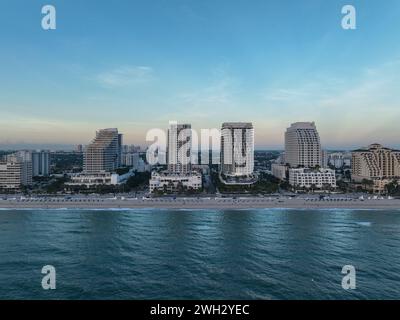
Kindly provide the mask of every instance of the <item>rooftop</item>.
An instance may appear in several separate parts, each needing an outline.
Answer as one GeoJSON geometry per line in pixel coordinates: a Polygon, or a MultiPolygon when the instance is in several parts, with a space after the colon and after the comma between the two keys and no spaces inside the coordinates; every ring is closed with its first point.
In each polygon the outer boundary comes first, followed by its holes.
{"type": "Polygon", "coordinates": [[[382,146],[381,144],[375,143],[370,145],[367,147],[363,147],[355,150],[352,152],[369,152],[383,150],[396,152],[400,152],[400,150],[393,149],[386,147],[382,146]]]}
{"type": "Polygon", "coordinates": [[[294,122],[296,123],[292,123],[288,130],[297,129],[316,129],[315,122],[294,122]]]}
{"type": "Polygon", "coordinates": [[[253,129],[253,124],[250,122],[227,122],[222,124],[222,129],[253,129]]]}

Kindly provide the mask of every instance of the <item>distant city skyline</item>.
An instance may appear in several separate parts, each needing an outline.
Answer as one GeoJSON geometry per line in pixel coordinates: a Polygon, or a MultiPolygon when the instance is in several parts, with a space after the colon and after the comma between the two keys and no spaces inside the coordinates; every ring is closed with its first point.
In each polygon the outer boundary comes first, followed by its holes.
{"type": "Polygon", "coordinates": [[[222,122],[252,122],[255,128],[255,149],[284,149],[284,131],[294,122],[315,121],[325,149],[353,149],[375,143],[394,148],[400,148],[398,120],[400,116],[400,42],[396,41],[400,23],[400,2],[396,0],[351,1],[357,10],[357,30],[341,29],[341,9],[348,1],[307,0],[299,2],[276,0],[234,1],[190,0],[120,1],[116,4],[90,0],[82,2],[51,0],[57,11],[57,30],[44,31],[41,27],[43,1],[16,0],[3,5],[0,14],[0,68],[0,149],[45,148],[73,149],[76,144],[88,145],[97,129],[115,127],[124,134],[124,144],[145,145],[146,132],[153,128],[166,129],[169,121],[191,124],[193,129],[219,128],[222,122]]]}

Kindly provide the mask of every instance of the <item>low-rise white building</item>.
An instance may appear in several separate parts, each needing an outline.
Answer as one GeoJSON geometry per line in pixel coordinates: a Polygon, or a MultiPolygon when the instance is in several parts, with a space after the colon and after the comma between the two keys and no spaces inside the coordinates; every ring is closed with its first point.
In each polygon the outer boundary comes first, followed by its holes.
{"type": "Polygon", "coordinates": [[[201,173],[193,171],[187,174],[175,174],[167,172],[157,172],[153,171],[149,183],[150,192],[152,193],[156,190],[164,191],[173,192],[179,191],[180,188],[198,190],[202,188],[202,177],[201,173]]]}
{"type": "Polygon", "coordinates": [[[81,186],[86,185],[84,186],[89,187],[97,185],[111,185],[111,173],[105,172],[104,173],[94,174],[77,174],[71,177],[71,181],[66,183],[67,186],[81,186]]]}
{"type": "Polygon", "coordinates": [[[127,181],[130,177],[134,175],[133,169],[127,173],[122,175],[120,175],[115,173],[111,173],[107,172],[95,174],[78,174],[71,177],[71,182],[66,183],[67,186],[83,186],[89,187],[99,185],[118,185],[123,183],[127,181]]]}
{"type": "Polygon", "coordinates": [[[289,184],[294,187],[299,188],[306,188],[310,189],[311,188],[324,189],[328,187],[332,188],[336,188],[336,180],[335,171],[331,169],[320,169],[318,170],[302,168],[295,169],[289,169],[289,184]]]}

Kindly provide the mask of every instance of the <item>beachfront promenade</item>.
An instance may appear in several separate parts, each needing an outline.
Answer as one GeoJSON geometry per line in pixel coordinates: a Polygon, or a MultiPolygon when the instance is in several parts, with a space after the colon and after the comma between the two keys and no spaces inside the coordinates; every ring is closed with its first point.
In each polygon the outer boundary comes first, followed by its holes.
{"type": "Polygon", "coordinates": [[[236,209],[269,208],[283,208],[312,209],[337,208],[360,209],[400,209],[400,199],[374,198],[373,197],[364,199],[341,196],[334,196],[323,199],[312,197],[303,196],[299,197],[250,197],[230,198],[216,197],[186,198],[182,197],[172,198],[130,198],[118,197],[114,198],[96,197],[75,197],[71,198],[65,197],[25,198],[6,198],[0,199],[0,208],[7,209],[22,209],[26,208],[39,209],[60,209],[64,208],[75,209],[95,209],[150,208],[181,209],[236,209]]]}

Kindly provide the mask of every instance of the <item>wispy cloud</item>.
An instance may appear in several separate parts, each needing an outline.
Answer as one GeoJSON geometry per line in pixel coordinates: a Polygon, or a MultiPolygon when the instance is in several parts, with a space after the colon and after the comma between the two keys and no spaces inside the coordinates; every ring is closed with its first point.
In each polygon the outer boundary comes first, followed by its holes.
{"type": "Polygon", "coordinates": [[[359,74],[350,78],[345,74],[339,78],[314,75],[311,79],[306,79],[301,83],[294,85],[283,86],[270,88],[263,93],[264,101],[268,104],[277,104],[291,108],[302,107],[311,108],[314,113],[316,108],[331,108],[347,110],[357,108],[361,108],[365,111],[368,107],[375,109],[381,107],[390,107],[397,106],[400,101],[397,92],[400,79],[400,60],[393,60],[393,61],[380,65],[372,67],[367,67],[361,70],[359,74]]]}
{"type": "Polygon", "coordinates": [[[202,85],[194,87],[182,92],[180,92],[173,96],[173,100],[176,112],[168,115],[174,115],[186,117],[201,121],[219,118],[223,118],[227,114],[228,110],[234,109],[237,104],[237,90],[239,86],[239,79],[231,75],[230,72],[229,67],[224,65],[220,65],[209,70],[209,75],[202,85]]]}
{"type": "MultiPolygon", "coordinates": [[[[316,73],[296,84],[292,80],[270,87],[262,92],[261,98],[265,107],[274,123],[284,122],[288,123],[296,121],[316,121],[324,144],[330,146],[356,146],[377,141],[385,144],[398,146],[398,119],[400,115],[400,98],[398,94],[398,85],[400,81],[400,61],[396,58],[388,62],[365,67],[359,70],[358,74],[329,75],[316,73]]],[[[281,132],[285,129],[282,125],[281,132]]]]}
{"type": "Polygon", "coordinates": [[[346,107],[359,108],[365,112],[367,109],[371,109],[378,113],[380,108],[398,108],[400,101],[398,93],[398,86],[400,79],[400,60],[395,60],[373,68],[365,68],[361,74],[360,78],[354,83],[349,85],[343,90],[328,98],[320,101],[321,106],[332,107],[346,107]]]}
{"type": "Polygon", "coordinates": [[[218,81],[210,85],[203,88],[200,88],[196,91],[183,93],[177,96],[181,99],[184,104],[187,105],[198,108],[202,108],[209,107],[214,108],[228,105],[231,103],[232,99],[231,84],[229,79],[223,79],[220,81],[218,81]]]}
{"type": "Polygon", "coordinates": [[[97,75],[96,79],[100,85],[110,88],[121,87],[125,87],[134,86],[147,83],[151,81],[155,78],[153,68],[148,66],[123,66],[112,70],[101,73],[97,75]]]}

